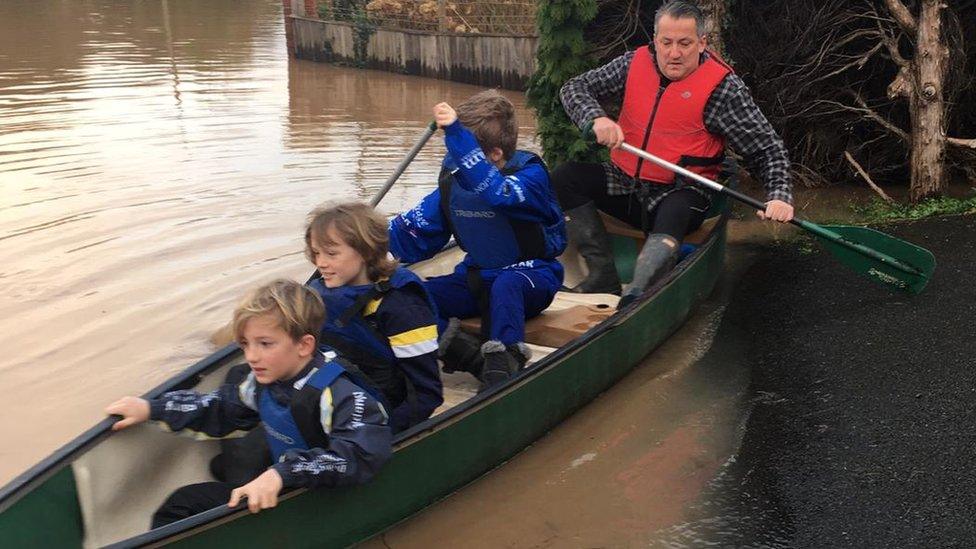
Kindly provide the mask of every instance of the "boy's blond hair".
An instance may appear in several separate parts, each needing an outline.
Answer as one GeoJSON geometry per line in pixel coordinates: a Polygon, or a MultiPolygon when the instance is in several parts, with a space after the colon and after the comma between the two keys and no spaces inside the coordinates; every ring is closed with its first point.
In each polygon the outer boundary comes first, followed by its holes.
{"type": "Polygon", "coordinates": [[[284,279],[278,279],[253,289],[247,294],[234,311],[232,324],[235,338],[238,342],[242,341],[244,328],[248,320],[256,317],[269,315],[274,317],[278,326],[296,342],[307,334],[314,336],[317,344],[320,330],[325,320],[325,310],[321,297],[313,290],[295,281],[284,279]]]}
{"type": "Polygon", "coordinates": [[[456,111],[460,122],[474,134],[483,151],[487,154],[494,148],[499,148],[503,153],[505,160],[511,158],[516,149],[518,134],[518,125],[514,106],[511,101],[496,90],[490,89],[471,96],[457,107],[456,111]]]}
{"type": "Polygon", "coordinates": [[[365,260],[368,278],[374,282],[391,275],[397,267],[397,262],[388,258],[389,244],[388,224],[385,218],[368,205],[360,202],[347,202],[317,208],[309,214],[305,234],[305,253],[310,262],[315,262],[312,244],[313,239],[322,245],[333,244],[328,235],[329,229],[333,230],[365,260]]]}

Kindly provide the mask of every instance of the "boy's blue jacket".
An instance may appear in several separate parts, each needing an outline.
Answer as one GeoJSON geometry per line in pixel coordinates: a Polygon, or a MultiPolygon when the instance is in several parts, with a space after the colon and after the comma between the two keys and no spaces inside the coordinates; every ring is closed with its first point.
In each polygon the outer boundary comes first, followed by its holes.
{"type": "Polygon", "coordinates": [[[547,170],[538,155],[518,150],[508,162],[503,173],[487,159],[473,134],[458,121],[445,128],[445,142],[448,152],[444,159],[442,173],[452,173],[450,207],[445,211],[440,188],[424,198],[418,206],[393,218],[390,225],[390,250],[398,259],[410,263],[430,258],[443,248],[454,232],[468,253],[461,268],[478,267],[486,271],[504,268],[527,268],[550,267],[562,270],[555,258],[565,249],[566,239],[563,216],[550,186],[547,170]],[[530,255],[523,255],[526,251],[509,226],[533,226],[541,228],[542,236],[530,255]]]}
{"type": "MultiPolygon", "coordinates": [[[[281,475],[284,487],[342,486],[365,483],[375,475],[392,454],[392,436],[386,412],[378,401],[346,374],[341,374],[317,393],[319,405],[305,411],[307,417],[295,417],[294,422],[314,426],[319,445],[312,447],[312,439],[305,445],[287,442],[290,434],[287,428],[274,432],[286,443],[278,449],[278,461],[272,466],[281,475]]],[[[172,431],[190,430],[202,438],[218,438],[230,436],[255,428],[269,411],[290,409],[294,416],[293,400],[315,373],[327,366],[321,354],[315,353],[311,361],[295,378],[259,386],[252,372],[239,385],[225,384],[210,393],[202,394],[191,391],[174,391],[150,401],[150,420],[162,422],[172,431]]],[[[269,417],[267,423],[281,425],[279,421],[269,417]]]]}

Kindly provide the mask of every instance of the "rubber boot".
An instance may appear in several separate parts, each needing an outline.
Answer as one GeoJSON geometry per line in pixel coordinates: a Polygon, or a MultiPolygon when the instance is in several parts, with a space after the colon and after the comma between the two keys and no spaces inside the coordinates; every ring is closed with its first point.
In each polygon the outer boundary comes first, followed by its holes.
{"type": "Polygon", "coordinates": [[[671,236],[666,234],[649,234],[636,261],[633,279],[626,287],[616,308],[621,309],[637,298],[649,287],[674,267],[680,246],[679,242],[671,236]]]}
{"type": "Polygon", "coordinates": [[[481,391],[502,383],[524,368],[531,355],[531,350],[521,342],[507,346],[496,340],[491,340],[484,343],[481,348],[484,359],[484,367],[481,391]]]}
{"type": "Polygon", "coordinates": [[[608,293],[620,296],[620,281],[613,258],[610,240],[596,206],[592,201],[565,212],[567,219],[566,225],[568,237],[576,246],[579,253],[585,260],[588,270],[586,278],[579,284],[569,290],[578,293],[608,293]]]}
{"type": "Polygon", "coordinates": [[[479,338],[461,330],[460,321],[456,318],[451,318],[446,329],[439,342],[438,357],[443,362],[443,372],[448,373],[453,373],[457,371],[465,371],[480,379],[484,366],[484,358],[481,351],[482,343],[479,338]]]}

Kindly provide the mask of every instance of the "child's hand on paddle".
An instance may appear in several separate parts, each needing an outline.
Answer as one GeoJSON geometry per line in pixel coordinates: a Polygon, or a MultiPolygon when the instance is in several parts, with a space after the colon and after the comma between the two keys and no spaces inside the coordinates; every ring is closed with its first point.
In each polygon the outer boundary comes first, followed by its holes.
{"type": "Polygon", "coordinates": [[[148,401],[137,397],[127,396],[109,405],[105,410],[105,414],[122,416],[122,419],[113,424],[112,430],[116,431],[147,421],[150,415],[150,407],[148,401]]]}
{"type": "Polygon", "coordinates": [[[786,202],[779,200],[772,200],[767,202],[765,211],[759,210],[756,211],[756,215],[762,219],[769,219],[781,222],[788,222],[793,219],[794,214],[794,210],[793,206],[786,202]]]}
{"type": "Polygon", "coordinates": [[[262,509],[267,509],[275,507],[278,501],[278,494],[282,488],[283,484],[282,478],[275,469],[270,468],[250,482],[233,490],[228,505],[233,508],[237,506],[242,497],[247,497],[248,507],[251,513],[257,513],[262,509]]]}
{"type": "Polygon", "coordinates": [[[449,126],[457,120],[457,114],[453,107],[451,107],[448,103],[444,102],[434,105],[433,112],[435,123],[442,128],[449,126]]]}

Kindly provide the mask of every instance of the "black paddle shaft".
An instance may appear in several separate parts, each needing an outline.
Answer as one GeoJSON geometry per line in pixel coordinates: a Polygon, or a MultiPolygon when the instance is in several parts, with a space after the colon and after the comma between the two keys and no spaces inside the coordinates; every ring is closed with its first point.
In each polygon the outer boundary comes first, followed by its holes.
{"type": "Polygon", "coordinates": [[[402,160],[394,172],[388,179],[383,186],[370,201],[370,206],[376,207],[409,165],[437,129],[436,123],[432,121],[428,125],[420,139],[416,142],[412,148],[402,160]]]}

